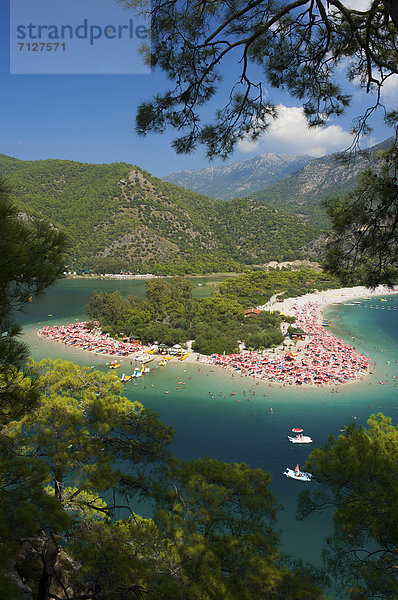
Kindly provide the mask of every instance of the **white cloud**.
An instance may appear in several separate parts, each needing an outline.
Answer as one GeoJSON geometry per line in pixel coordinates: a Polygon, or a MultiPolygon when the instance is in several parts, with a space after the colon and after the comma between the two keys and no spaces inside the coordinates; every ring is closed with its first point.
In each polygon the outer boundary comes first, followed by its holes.
{"type": "Polygon", "coordinates": [[[382,87],[382,100],[385,104],[388,109],[396,108],[398,95],[398,76],[394,74],[386,80],[382,87]]]}
{"type": "Polygon", "coordinates": [[[371,0],[346,0],[344,3],[345,6],[350,9],[362,11],[365,11],[369,9],[371,4],[371,0]]]}
{"type": "Polygon", "coordinates": [[[287,107],[283,105],[278,105],[278,118],[273,122],[268,130],[255,142],[244,140],[238,143],[238,150],[244,153],[254,152],[259,153],[287,153],[304,155],[305,154],[316,157],[343,150],[350,146],[352,139],[351,135],[339,125],[331,125],[320,128],[309,128],[302,107],[287,107]]]}

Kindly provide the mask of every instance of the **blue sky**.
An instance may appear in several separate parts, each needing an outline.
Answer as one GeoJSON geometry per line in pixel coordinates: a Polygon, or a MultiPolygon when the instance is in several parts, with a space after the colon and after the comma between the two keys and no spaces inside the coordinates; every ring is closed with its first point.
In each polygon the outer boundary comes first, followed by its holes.
{"type": "MultiPolygon", "coordinates": [[[[201,168],[210,166],[201,147],[190,156],[177,156],[169,145],[175,132],[138,138],[134,131],[135,112],[138,105],[167,86],[166,78],[159,70],[149,74],[57,75],[10,74],[10,23],[8,2],[0,2],[0,153],[26,160],[57,158],[100,163],[121,161],[138,165],[160,177],[176,170],[201,168]]],[[[242,143],[228,162],[249,158],[260,152],[280,152],[318,156],[346,148],[349,144],[349,131],[352,117],[365,105],[365,97],[356,90],[352,107],[344,118],[329,124],[326,129],[308,131],[298,101],[284,94],[271,91],[271,98],[279,107],[280,119],[257,145],[242,143]]],[[[375,130],[364,145],[380,142],[392,133],[385,127],[380,113],[377,119],[375,130]]],[[[106,10],[117,0],[82,0],[92,2],[106,10]]],[[[107,63],[106,43],[98,48],[98,60],[107,63]]],[[[398,88],[391,86],[386,95],[386,101],[392,102],[398,88]]],[[[10,0],[10,2],[23,2],[28,0],[10,0]]],[[[212,166],[223,161],[213,161],[212,166]]]]}

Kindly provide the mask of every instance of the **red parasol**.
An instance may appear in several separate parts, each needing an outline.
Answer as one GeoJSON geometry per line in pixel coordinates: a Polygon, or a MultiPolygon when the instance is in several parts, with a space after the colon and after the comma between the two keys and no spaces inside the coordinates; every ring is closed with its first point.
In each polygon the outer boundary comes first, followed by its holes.
{"type": "Polygon", "coordinates": [[[292,432],[299,433],[303,432],[303,429],[301,428],[294,428],[293,427],[292,432]]]}

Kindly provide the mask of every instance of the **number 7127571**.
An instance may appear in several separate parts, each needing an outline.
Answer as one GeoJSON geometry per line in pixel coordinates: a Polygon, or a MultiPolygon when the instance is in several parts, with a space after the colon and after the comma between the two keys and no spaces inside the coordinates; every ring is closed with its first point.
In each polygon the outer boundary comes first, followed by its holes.
{"type": "Polygon", "coordinates": [[[66,51],[66,43],[64,42],[61,43],[57,42],[36,42],[32,43],[28,42],[18,42],[20,52],[24,51],[23,50],[35,52],[43,52],[66,51]]]}

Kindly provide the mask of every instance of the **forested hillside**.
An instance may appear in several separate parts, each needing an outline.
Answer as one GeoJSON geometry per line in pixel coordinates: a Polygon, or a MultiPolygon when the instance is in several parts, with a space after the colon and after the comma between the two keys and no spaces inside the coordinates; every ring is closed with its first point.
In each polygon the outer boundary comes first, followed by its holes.
{"type": "Polygon", "coordinates": [[[110,271],[129,269],[135,272],[174,273],[202,273],[239,269],[245,264],[259,264],[272,260],[289,260],[303,257],[299,248],[318,235],[313,227],[292,216],[265,206],[251,199],[235,200],[227,204],[163,181],[135,166],[123,163],[97,165],[61,160],[23,161],[0,154],[0,173],[5,174],[14,196],[14,201],[21,213],[42,217],[67,233],[70,245],[68,264],[70,268],[110,271]]]}

